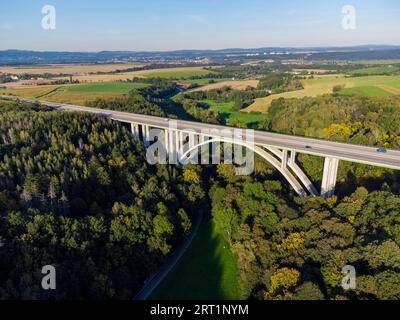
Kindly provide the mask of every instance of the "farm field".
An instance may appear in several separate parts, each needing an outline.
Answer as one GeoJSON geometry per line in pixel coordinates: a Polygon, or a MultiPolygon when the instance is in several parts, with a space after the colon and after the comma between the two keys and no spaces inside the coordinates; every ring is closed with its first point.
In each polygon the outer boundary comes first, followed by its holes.
{"type": "Polygon", "coordinates": [[[234,102],[220,103],[210,100],[201,101],[209,105],[211,109],[216,110],[220,112],[225,123],[225,120],[227,124],[235,120],[239,120],[244,122],[245,124],[249,124],[253,122],[256,122],[268,119],[268,115],[257,113],[249,113],[237,111],[232,111],[232,107],[234,106],[234,102]]]}
{"type": "Polygon", "coordinates": [[[291,71],[296,72],[304,73],[304,72],[308,73],[323,74],[328,72],[332,72],[332,70],[320,69],[305,68],[301,69],[294,69],[291,71]]]}
{"type": "Polygon", "coordinates": [[[214,81],[215,83],[213,84],[227,81],[231,80],[227,78],[202,78],[200,79],[187,79],[179,81],[179,84],[183,86],[187,87],[193,84],[197,84],[202,86],[206,86],[210,84],[210,80],[214,81]]]}
{"type": "MultiPolygon", "coordinates": [[[[177,79],[183,79],[198,76],[202,76],[215,72],[211,70],[207,70],[203,67],[183,67],[181,68],[170,68],[156,69],[136,71],[129,72],[116,74],[86,75],[82,75],[73,77],[74,80],[79,80],[79,82],[93,82],[114,81],[131,79],[135,77],[142,78],[151,78],[153,77],[177,79]]],[[[68,79],[68,77],[60,77],[59,79],[68,79]]]]}
{"type": "Polygon", "coordinates": [[[181,260],[167,276],[150,297],[150,299],[170,300],[175,299],[182,299],[186,300],[195,299],[219,299],[226,300],[241,299],[235,258],[225,241],[212,222],[204,220],[199,228],[198,232],[192,243],[184,255],[181,260]]]}
{"type": "Polygon", "coordinates": [[[230,87],[237,90],[243,90],[247,88],[247,87],[251,87],[255,88],[259,85],[259,80],[250,80],[236,81],[230,80],[232,81],[225,81],[217,83],[205,85],[205,86],[191,90],[192,92],[199,91],[208,91],[210,90],[217,89],[225,87],[230,87]]]}
{"type": "Polygon", "coordinates": [[[49,86],[41,86],[29,88],[0,90],[0,94],[6,95],[8,94],[12,94],[16,96],[34,99],[39,99],[57,102],[69,103],[81,105],[84,105],[86,101],[90,101],[99,98],[113,98],[127,93],[131,90],[137,88],[142,88],[148,85],[144,83],[132,83],[110,82],[105,82],[101,83],[94,83],[71,85],[49,86]]]}
{"type": "Polygon", "coordinates": [[[355,77],[345,77],[341,75],[339,76],[316,76],[315,78],[311,79],[302,80],[304,89],[296,91],[281,93],[258,99],[244,111],[248,112],[254,111],[261,112],[267,112],[270,105],[273,100],[281,98],[289,99],[290,98],[315,97],[319,95],[332,93],[333,86],[340,85],[345,87],[340,93],[347,94],[357,94],[369,96],[387,96],[400,94],[400,76],[377,76],[355,77]]]}
{"type": "Polygon", "coordinates": [[[131,73],[139,77],[150,77],[178,79],[188,78],[198,76],[203,76],[215,72],[212,70],[208,70],[203,67],[185,67],[181,68],[158,69],[138,71],[131,73]]]}
{"type": "Polygon", "coordinates": [[[393,95],[393,94],[379,87],[369,86],[358,86],[360,87],[346,88],[342,89],[339,94],[346,95],[356,95],[369,97],[374,96],[389,96],[393,95]]]}
{"type": "Polygon", "coordinates": [[[390,66],[383,66],[371,68],[364,68],[351,71],[350,73],[356,75],[380,75],[385,74],[389,75],[400,71],[400,67],[394,66],[388,65],[390,66]]]}
{"type": "Polygon", "coordinates": [[[386,60],[382,59],[384,60],[356,60],[352,62],[352,64],[369,65],[385,65],[400,64],[400,59],[388,59],[386,60]]]}
{"type": "Polygon", "coordinates": [[[19,74],[23,74],[25,73],[38,75],[46,73],[55,74],[70,74],[74,75],[79,74],[99,72],[111,72],[117,70],[121,70],[136,67],[140,67],[144,65],[137,63],[134,64],[130,63],[128,64],[63,64],[41,65],[25,66],[21,67],[13,66],[0,66],[0,72],[4,73],[19,74]]]}
{"type": "Polygon", "coordinates": [[[149,86],[149,84],[143,83],[139,83],[117,82],[105,82],[101,83],[93,83],[87,84],[69,85],[65,87],[67,92],[97,92],[118,93],[126,93],[133,89],[143,88],[144,87],[149,86]]]}

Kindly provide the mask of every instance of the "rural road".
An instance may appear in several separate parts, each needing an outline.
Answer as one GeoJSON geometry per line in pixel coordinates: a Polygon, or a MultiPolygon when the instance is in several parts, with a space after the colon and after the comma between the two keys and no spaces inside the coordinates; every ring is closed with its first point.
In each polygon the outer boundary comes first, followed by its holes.
{"type": "Polygon", "coordinates": [[[178,262],[186,251],[192,242],[192,241],[196,235],[203,218],[203,213],[197,215],[192,226],[192,229],[187,239],[176,249],[174,253],[157,273],[148,279],[144,286],[137,294],[133,300],[146,300],[158,286],[165,278],[168,274],[178,262]]]}
{"type": "MultiPolygon", "coordinates": [[[[378,153],[376,147],[363,146],[322,140],[274,133],[263,131],[254,131],[254,144],[264,146],[273,147],[295,151],[299,153],[309,154],[324,157],[331,157],[341,160],[355,162],[393,169],[400,170],[400,151],[393,150],[389,150],[385,153],[378,153]]],[[[39,102],[44,105],[62,110],[94,113],[104,115],[121,122],[145,124],[155,128],[165,129],[170,127],[171,121],[169,119],[125,112],[93,108],[68,104],[34,100],[21,98],[18,100],[32,103],[39,102]]],[[[217,137],[221,137],[221,129],[228,129],[232,135],[232,127],[180,120],[176,120],[177,129],[184,131],[188,131],[193,130],[200,134],[202,130],[208,130],[207,136],[213,137],[212,129],[219,130],[217,137]]],[[[16,99],[18,98],[2,97],[10,99],[16,99]]],[[[233,138],[227,134],[227,137],[233,138]]],[[[243,140],[245,135],[243,132],[243,140]]]]}

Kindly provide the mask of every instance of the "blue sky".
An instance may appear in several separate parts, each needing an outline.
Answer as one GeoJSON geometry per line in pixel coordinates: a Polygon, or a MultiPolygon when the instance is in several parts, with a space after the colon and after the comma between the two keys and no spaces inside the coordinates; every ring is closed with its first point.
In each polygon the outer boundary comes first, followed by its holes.
{"type": "Polygon", "coordinates": [[[0,13],[0,49],[62,50],[67,51],[137,50],[212,49],[242,47],[293,46],[326,46],[372,44],[400,44],[400,0],[211,0],[41,0],[7,0],[1,2],[0,13]],[[41,28],[42,8],[45,4],[54,5],[57,13],[56,30],[50,31],[41,28]],[[353,5],[357,11],[357,29],[344,31],[341,26],[343,5],[353,5]]]}

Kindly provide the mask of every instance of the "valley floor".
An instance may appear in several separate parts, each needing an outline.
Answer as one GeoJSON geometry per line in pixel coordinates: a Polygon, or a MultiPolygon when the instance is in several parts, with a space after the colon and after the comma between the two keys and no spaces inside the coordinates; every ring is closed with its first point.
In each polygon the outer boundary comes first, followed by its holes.
{"type": "Polygon", "coordinates": [[[195,299],[208,299],[231,300],[241,298],[235,257],[219,231],[209,219],[204,219],[191,245],[181,260],[153,293],[150,299],[159,299],[163,300],[182,299],[188,300],[195,299]]]}

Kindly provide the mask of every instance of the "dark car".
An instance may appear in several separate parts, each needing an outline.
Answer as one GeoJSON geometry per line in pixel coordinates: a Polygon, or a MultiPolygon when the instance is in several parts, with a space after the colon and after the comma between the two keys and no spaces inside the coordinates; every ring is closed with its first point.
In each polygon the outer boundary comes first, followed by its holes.
{"type": "Polygon", "coordinates": [[[382,153],[387,153],[387,149],[383,147],[381,147],[377,149],[377,152],[382,153]]]}
{"type": "Polygon", "coordinates": [[[308,149],[312,149],[312,147],[308,145],[306,145],[305,148],[308,149]]]}

